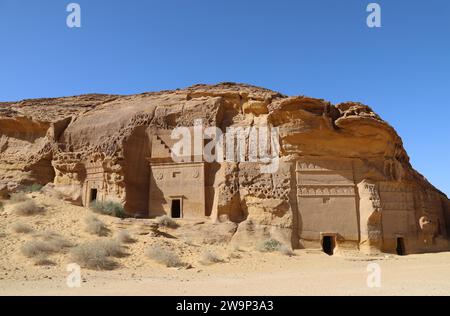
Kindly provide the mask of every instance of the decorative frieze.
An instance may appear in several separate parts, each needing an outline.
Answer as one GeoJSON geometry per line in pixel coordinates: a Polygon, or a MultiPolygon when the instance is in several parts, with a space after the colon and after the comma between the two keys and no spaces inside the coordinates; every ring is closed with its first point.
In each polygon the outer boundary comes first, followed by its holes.
{"type": "Polygon", "coordinates": [[[297,196],[355,196],[355,186],[347,186],[325,185],[320,185],[314,186],[298,186],[297,191],[297,196]]]}
{"type": "Polygon", "coordinates": [[[344,171],[349,171],[353,170],[351,161],[334,161],[328,160],[308,161],[304,161],[300,160],[302,161],[297,161],[296,172],[321,172],[344,171]]]}
{"type": "Polygon", "coordinates": [[[95,168],[87,168],[86,172],[88,173],[86,174],[90,174],[103,173],[104,171],[103,167],[97,167],[95,168]]]}

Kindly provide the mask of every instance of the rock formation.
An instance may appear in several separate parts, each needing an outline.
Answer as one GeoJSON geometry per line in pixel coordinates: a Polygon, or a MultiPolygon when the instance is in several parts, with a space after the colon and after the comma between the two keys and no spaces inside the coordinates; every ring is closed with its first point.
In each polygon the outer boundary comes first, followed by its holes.
{"type": "Polygon", "coordinates": [[[0,103],[0,198],[23,186],[36,183],[54,186],[65,200],[87,206],[94,200],[113,201],[123,204],[127,213],[135,217],[153,217],[167,214],[174,217],[193,218],[210,218],[215,221],[231,221],[238,225],[231,242],[250,247],[261,240],[273,238],[296,247],[331,247],[335,251],[355,248],[365,252],[415,253],[448,249],[448,239],[450,231],[450,204],[448,198],[412,168],[400,138],[392,127],[365,105],[352,102],[333,105],[326,101],[302,96],[290,97],[265,89],[241,84],[223,83],[216,85],[197,85],[186,89],[128,96],[94,95],[0,103]],[[193,128],[197,119],[202,119],[203,128],[216,127],[225,132],[227,128],[269,126],[279,129],[280,166],[274,173],[261,173],[261,162],[243,162],[225,161],[207,162],[203,159],[180,163],[173,161],[171,131],[177,127],[193,128]]]}

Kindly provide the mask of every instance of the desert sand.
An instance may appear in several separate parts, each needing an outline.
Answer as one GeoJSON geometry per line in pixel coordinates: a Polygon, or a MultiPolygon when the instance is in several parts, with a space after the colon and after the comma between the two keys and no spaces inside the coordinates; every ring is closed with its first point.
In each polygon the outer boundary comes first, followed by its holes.
{"type": "MultiPolygon", "coordinates": [[[[154,237],[150,234],[132,228],[128,229],[137,242],[125,245],[128,255],[114,260],[120,265],[112,271],[81,270],[82,283],[80,288],[69,288],[65,281],[69,274],[66,270],[71,258],[68,250],[51,256],[52,265],[36,266],[33,261],[22,254],[20,248],[34,233],[20,234],[11,231],[11,225],[19,221],[30,225],[35,232],[54,231],[76,245],[96,238],[84,231],[84,218],[92,213],[89,209],[72,205],[42,193],[30,193],[30,197],[46,210],[42,214],[28,217],[18,216],[11,211],[12,205],[5,203],[4,211],[0,213],[0,243],[0,295],[173,295],[177,296],[192,295],[348,295],[450,295],[450,252],[401,256],[386,255],[371,257],[356,252],[329,256],[318,250],[295,250],[295,255],[289,256],[277,252],[265,253],[254,250],[243,250],[230,249],[226,244],[195,242],[183,237],[171,238],[164,236],[154,237]],[[181,258],[190,265],[186,268],[169,268],[156,262],[145,256],[145,249],[154,243],[165,243],[177,251],[181,258]],[[366,269],[369,263],[379,263],[381,270],[381,287],[369,288],[366,281],[369,274],[366,269]],[[200,263],[200,253],[207,248],[222,258],[223,262],[207,265],[200,263]]],[[[117,218],[96,214],[111,230],[109,238],[114,238],[115,233],[121,228],[117,218]]],[[[191,230],[194,225],[209,225],[201,222],[193,224],[182,220],[178,229],[180,233],[167,229],[167,236],[182,235],[184,224],[191,230]]]]}

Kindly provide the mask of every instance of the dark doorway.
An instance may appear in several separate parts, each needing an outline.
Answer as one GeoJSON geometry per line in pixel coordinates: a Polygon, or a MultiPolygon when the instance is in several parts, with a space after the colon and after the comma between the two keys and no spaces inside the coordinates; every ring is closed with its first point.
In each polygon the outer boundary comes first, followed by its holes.
{"type": "Polygon", "coordinates": [[[90,198],[90,202],[94,202],[97,201],[97,191],[98,193],[97,189],[91,189],[90,198]]]}
{"type": "Polygon", "coordinates": [[[397,239],[397,245],[396,249],[397,255],[402,256],[406,255],[404,239],[405,238],[399,237],[397,239]]]}
{"type": "Polygon", "coordinates": [[[322,239],[322,246],[323,252],[331,256],[334,254],[335,243],[335,239],[334,236],[323,236],[322,239]]]}
{"type": "Polygon", "coordinates": [[[174,218],[181,218],[181,200],[179,199],[174,199],[173,201],[172,199],[171,210],[171,217],[174,218]]]}

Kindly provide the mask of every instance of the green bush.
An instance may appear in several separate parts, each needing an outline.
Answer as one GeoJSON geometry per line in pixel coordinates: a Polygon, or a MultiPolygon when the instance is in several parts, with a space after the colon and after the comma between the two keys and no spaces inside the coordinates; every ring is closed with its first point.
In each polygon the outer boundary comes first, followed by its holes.
{"type": "Polygon", "coordinates": [[[112,216],[120,218],[126,218],[126,214],[122,205],[122,204],[116,202],[110,201],[101,202],[99,201],[95,201],[90,204],[90,208],[95,212],[100,214],[112,216]]]}
{"type": "Polygon", "coordinates": [[[44,187],[41,185],[36,183],[31,185],[30,185],[23,188],[22,191],[26,193],[32,193],[42,191],[40,190],[44,187]]]}
{"type": "Polygon", "coordinates": [[[264,240],[258,244],[257,245],[257,249],[261,252],[279,252],[284,255],[289,256],[295,256],[295,254],[291,248],[292,247],[286,246],[288,245],[283,244],[277,240],[273,239],[268,239],[264,240]]]}
{"type": "Polygon", "coordinates": [[[257,245],[257,249],[261,252],[272,252],[280,250],[280,249],[282,246],[282,245],[278,240],[272,239],[268,239],[263,241],[257,245]]]}

